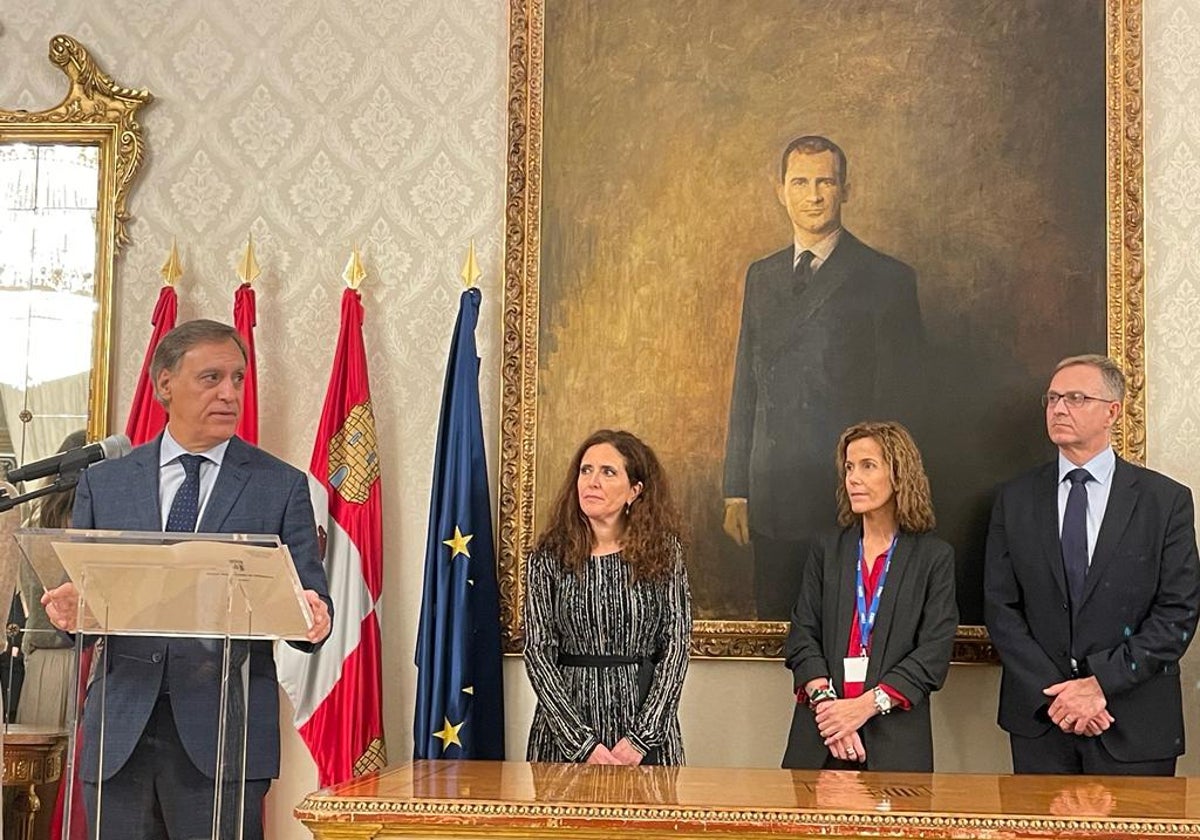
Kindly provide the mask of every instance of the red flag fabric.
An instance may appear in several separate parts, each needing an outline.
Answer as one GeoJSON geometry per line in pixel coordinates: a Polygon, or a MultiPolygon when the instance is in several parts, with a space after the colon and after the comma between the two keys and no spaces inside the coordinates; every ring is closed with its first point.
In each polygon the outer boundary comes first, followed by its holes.
{"type": "Polygon", "coordinates": [[[254,328],[256,324],[256,295],[249,283],[242,283],[236,291],[234,305],[234,319],[235,327],[245,343],[247,350],[247,361],[243,392],[243,406],[237,429],[238,436],[249,443],[258,445],[258,421],[256,359],[254,339],[254,328]]]}
{"type": "Polygon", "coordinates": [[[317,764],[320,786],[328,786],[385,766],[386,758],[382,724],[380,626],[378,612],[383,580],[380,470],[362,329],[363,310],[359,293],[349,288],[343,292],[340,329],[328,388],[310,466],[309,484],[318,526],[325,545],[325,565],[336,610],[333,629],[319,652],[306,655],[282,643],[276,647],[278,678],[295,707],[294,722],[317,764]]]}
{"type": "Polygon", "coordinates": [[[152,358],[162,336],[175,327],[178,307],[176,290],[170,285],[163,285],[151,319],[153,329],[147,348],[128,417],[125,432],[135,447],[156,437],[166,424],[166,413],[155,397],[155,388],[150,376],[152,358]]]}

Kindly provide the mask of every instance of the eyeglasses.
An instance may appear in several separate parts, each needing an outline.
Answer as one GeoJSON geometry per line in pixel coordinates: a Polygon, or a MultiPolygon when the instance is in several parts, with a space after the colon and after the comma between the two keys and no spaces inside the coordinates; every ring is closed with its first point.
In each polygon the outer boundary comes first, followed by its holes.
{"type": "Polygon", "coordinates": [[[1080,408],[1088,401],[1094,401],[1113,404],[1116,400],[1088,395],[1082,392],[1074,391],[1060,394],[1052,391],[1042,395],[1041,403],[1044,408],[1056,406],[1061,400],[1070,408],[1080,408]]]}

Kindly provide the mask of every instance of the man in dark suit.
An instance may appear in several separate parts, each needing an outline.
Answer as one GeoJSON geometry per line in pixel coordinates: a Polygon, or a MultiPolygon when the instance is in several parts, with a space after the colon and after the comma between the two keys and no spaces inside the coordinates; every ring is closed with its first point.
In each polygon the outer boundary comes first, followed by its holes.
{"type": "Polygon", "coordinates": [[[777,196],[792,222],[793,245],[750,265],[746,279],[726,447],[724,530],[737,544],[754,546],[756,610],[760,619],[787,620],[799,591],[802,560],[808,555],[809,540],[834,523],[836,474],[832,452],[843,428],[871,417],[905,420],[912,426],[911,411],[922,404],[916,390],[924,345],[914,269],[867,246],[842,227],[841,208],[850,195],[845,154],[825,137],[805,136],[792,141],[784,150],[777,196]]]}
{"type": "Polygon", "coordinates": [[[987,542],[985,574],[985,618],[1003,665],[998,724],[1009,733],[1015,773],[1173,775],[1184,744],[1179,662],[1194,635],[1200,603],[1200,574],[1190,490],[1167,477],[1121,460],[1111,449],[1111,430],[1124,400],[1125,384],[1121,369],[1106,356],[1070,356],[1059,363],[1043,398],[1049,437],[1058,448],[1057,459],[1003,485],[994,504],[987,542]]]}
{"type": "MultiPolygon", "coordinates": [[[[247,350],[234,328],[199,319],[182,324],[163,337],[155,352],[151,370],[157,397],[169,413],[165,433],[121,459],[102,462],[81,474],[72,521],[75,528],[276,534],[289,549],[315,621],[300,649],[312,650],[328,636],[332,612],[305,474],[234,436],[241,409],[247,350]]],[[[98,691],[91,690],[84,710],[83,751],[79,765],[92,834],[99,819],[100,837],[187,838],[212,836],[214,780],[216,776],[223,644],[218,640],[108,636],[105,656],[107,675],[102,706],[98,691]]],[[[248,663],[244,822],[246,837],[262,837],[262,801],[279,768],[278,697],[270,642],[236,643],[233,658],[248,663]]],[[[47,592],[43,599],[52,622],[63,629],[74,628],[77,597],[72,583],[47,592]]],[[[222,837],[234,836],[227,827],[237,814],[237,799],[225,798],[222,837]]],[[[242,699],[240,680],[228,681],[237,708],[242,699]]],[[[237,762],[226,756],[225,773],[241,774],[237,762]]]]}

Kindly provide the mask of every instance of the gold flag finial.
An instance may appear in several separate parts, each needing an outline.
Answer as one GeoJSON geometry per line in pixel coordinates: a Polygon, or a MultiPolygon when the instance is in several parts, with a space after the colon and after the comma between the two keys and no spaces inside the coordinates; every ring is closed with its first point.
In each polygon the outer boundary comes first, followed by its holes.
{"type": "Polygon", "coordinates": [[[241,281],[246,284],[252,284],[261,274],[260,270],[255,258],[252,238],[252,234],[248,234],[247,244],[245,252],[243,257],[237,268],[237,274],[241,281]]]}
{"type": "Polygon", "coordinates": [[[474,241],[471,240],[467,257],[462,270],[461,276],[467,289],[475,287],[478,280],[482,273],[477,262],[475,250],[474,241]]]}
{"type": "Polygon", "coordinates": [[[182,276],[183,272],[181,261],[178,252],[175,239],[173,238],[170,252],[166,261],[160,269],[160,273],[164,280],[164,284],[173,287],[182,276]]]}
{"type": "Polygon", "coordinates": [[[353,290],[357,291],[362,281],[366,278],[367,274],[362,264],[358,247],[356,244],[352,249],[352,253],[343,272],[343,277],[349,288],[353,290]]]}

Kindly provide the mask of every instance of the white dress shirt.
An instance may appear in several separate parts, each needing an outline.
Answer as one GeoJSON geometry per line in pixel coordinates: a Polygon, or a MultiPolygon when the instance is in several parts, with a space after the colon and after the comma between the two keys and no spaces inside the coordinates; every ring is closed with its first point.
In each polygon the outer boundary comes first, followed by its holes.
{"type": "MultiPolygon", "coordinates": [[[[1088,562],[1090,566],[1100,528],[1106,509],[1111,490],[1116,458],[1112,448],[1108,447],[1081,466],[1090,473],[1093,479],[1084,483],[1087,496],[1087,514],[1086,518],[1088,562]]],[[[1058,511],[1059,533],[1061,537],[1063,519],[1072,482],[1066,479],[1067,473],[1078,467],[1059,452],[1058,460],[1058,511]]]]}
{"type": "Polygon", "coordinates": [[[185,454],[203,455],[206,459],[200,466],[199,511],[197,518],[197,529],[202,519],[207,502],[213,488],[229,443],[228,439],[205,452],[189,453],[171,436],[169,430],[164,430],[160,450],[160,465],[159,484],[161,523],[165,531],[169,512],[175,496],[185,479],[186,474],[179,457],[185,454]]]}

